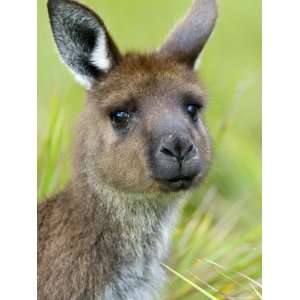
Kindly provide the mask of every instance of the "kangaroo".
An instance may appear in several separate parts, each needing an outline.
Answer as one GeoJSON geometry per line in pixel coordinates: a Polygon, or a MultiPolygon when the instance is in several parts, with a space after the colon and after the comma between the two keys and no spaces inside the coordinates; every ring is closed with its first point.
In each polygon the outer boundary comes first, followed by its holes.
{"type": "Polygon", "coordinates": [[[194,72],[197,59],[213,30],[217,16],[216,0],[195,0],[189,13],[177,26],[159,49],[149,54],[130,53],[122,55],[100,17],[89,8],[74,1],[60,0],[48,0],[49,16],[55,42],[61,58],[87,90],[87,99],[77,127],[71,178],[65,189],[54,196],[38,204],[38,300],[125,300],[144,300],[157,299],[165,276],[161,263],[167,260],[171,232],[176,222],[176,217],[182,203],[188,194],[203,181],[211,161],[211,144],[203,118],[206,95],[194,72]]]}

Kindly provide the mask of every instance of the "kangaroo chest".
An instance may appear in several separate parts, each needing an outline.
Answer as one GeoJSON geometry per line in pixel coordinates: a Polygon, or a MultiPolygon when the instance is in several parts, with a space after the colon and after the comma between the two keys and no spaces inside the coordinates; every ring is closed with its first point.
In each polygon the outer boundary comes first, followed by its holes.
{"type": "Polygon", "coordinates": [[[97,298],[103,300],[149,300],[154,299],[158,296],[158,292],[166,277],[160,263],[166,259],[169,246],[170,233],[172,225],[172,216],[167,216],[158,223],[150,223],[143,221],[138,222],[133,226],[140,226],[133,231],[121,234],[119,240],[116,244],[116,249],[120,255],[111,269],[115,269],[114,273],[110,280],[106,283],[102,297],[97,298]]]}

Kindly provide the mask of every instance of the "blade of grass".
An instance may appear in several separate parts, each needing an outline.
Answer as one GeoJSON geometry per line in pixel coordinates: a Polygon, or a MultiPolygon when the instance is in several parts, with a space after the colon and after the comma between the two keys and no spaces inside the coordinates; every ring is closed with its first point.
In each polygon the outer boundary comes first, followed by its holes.
{"type": "MultiPolygon", "coordinates": [[[[262,285],[248,276],[244,274],[241,272],[235,272],[238,274],[249,281],[253,284],[257,285],[260,288],[262,288],[262,285]]],[[[221,265],[209,259],[206,258],[202,259],[209,263],[220,269],[224,271],[227,271],[228,269],[221,265]]]]}
{"type": "Polygon", "coordinates": [[[260,299],[262,299],[262,296],[259,292],[255,287],[254,285],[250,283],[250,285],[255,293],[258,297],[260,299]]]}
{"type": "Polygon", "coordinates": [[[187,283],[195,289],[207,297],[212,300],[218,300],[218,299],[196,284],[184,276],[180,274],[170,267],[162,263],[162,266],[166,268],[167,270],[175,275],[187,283]]]}
{"type": "Polygon", "coordinates": [[[198,278],[200,277],[191,272],[188,273],[195,278],[195,279],[199,281],[203,284],[205,285],[213,291],[218,294],[222,296],[223,297],[225,298],[223,299],[230,300],[237,300],[237,299],[231,296],[227,295],[223,293],[219,290],[205,281],[200,278],[198,278]]]}

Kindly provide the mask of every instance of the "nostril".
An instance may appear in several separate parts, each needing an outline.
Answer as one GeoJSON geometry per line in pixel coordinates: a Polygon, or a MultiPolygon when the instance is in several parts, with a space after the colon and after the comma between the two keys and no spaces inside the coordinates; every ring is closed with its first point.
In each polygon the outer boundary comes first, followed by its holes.
{"type": "Polygon", "coordinates": [[[189,155],[193,150],[194,149],[194,145],[192,143],[190,146],[185,149],[185,151],[182,151],[181,157],[180,155],[181,160],[187,159],[189,155]]]}
{"type": "Polygon", "coordinates": [[[162,147],[162,149],[160,151],[164,154],[168,156],[170,156],[174,157],[175,156],[172,151],[165,147],[162,147]]]}
{"type": "Polygon", "coordinates": [[[191,144],[186,151],[184,155],[184,156],[191,152],[194,148],[194,146],[195,145],[191,144]]]}

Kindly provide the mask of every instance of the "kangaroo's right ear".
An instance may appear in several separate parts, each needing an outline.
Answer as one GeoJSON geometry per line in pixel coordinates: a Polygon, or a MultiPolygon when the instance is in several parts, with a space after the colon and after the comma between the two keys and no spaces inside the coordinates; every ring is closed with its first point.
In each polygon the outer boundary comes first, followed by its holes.
{"type": "Polygon", "coordinates": [[[76,2],[68,0],[48,0],[48,9],[51,26],[56,44],[63,60],[75,75],[75,76],[85,87],[89,89],[97,78],[106,73],[121,59],[120,53],[109,34],[102,20],[90,9],[76,2]]]}

